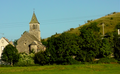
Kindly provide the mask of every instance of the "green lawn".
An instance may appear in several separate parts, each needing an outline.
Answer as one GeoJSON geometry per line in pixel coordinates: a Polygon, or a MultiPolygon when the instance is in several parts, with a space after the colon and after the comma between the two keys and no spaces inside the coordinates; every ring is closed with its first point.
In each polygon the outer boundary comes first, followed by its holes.
{"type": "Polygon", "coordinates": [[[79,65],[58,65],[42,66],[38,66],[22,67],[0,67],[0,74],[120,74],[120,64],[81,64],[79,65]]]}

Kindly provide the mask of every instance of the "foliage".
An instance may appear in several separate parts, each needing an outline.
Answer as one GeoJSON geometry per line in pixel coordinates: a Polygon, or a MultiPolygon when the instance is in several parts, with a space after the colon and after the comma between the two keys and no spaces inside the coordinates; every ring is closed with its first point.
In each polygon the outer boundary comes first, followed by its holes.
{"type": "Polygon", "coordinates": [[[113,20],[113,17],[109,18],[112,20],[113,20]]]}
{"type": "Polygon", "coordinates": [[[47,41],[46,41],[43,39],[41,39],[42,44],[46,46],[47,46],[47,41]]]}
{"type": "Polygon", "coordinates": [[[120,29],[120,23],[118,23],[115,28],[118,29],[120,29]]]}
{"type": "Polygon", "coordinates": [[[79,37],[79,43],[78,41],[79,47],[80,48],[77,52],[77,57],[75,59],[82,62],[90,62],[94,61],[95,57],[96,58],[108,57],[111,53],[112,51],[111,47],[112,48],[110,44],[107,39],[102,39],[99,33],[100,28],[96,26],[98,25],[97,24],[95,21],[94,23],[90,23],[90,25],[86,25],[81,28],[80,31],[81,33],[79,37]]]}
{"type": "Polygon", "coordinates": [[[113,38],[114,44],[114,57],[118,60],[120,60],[120,40],[119,35],[115,34],[117,35],[114,35],[114,40],[113,38]]]}
{"type": "Polygon", "coordinates": [[[111,14],[116,14],[118,12],[114,12],[111,14]]]}
{"type": "Polygon", "coordinates": [[[77,36],[73,34],[67,33],[63,33],[58,37],[53,37],[52,35],[52,37],[48,39],[47,50],[46,51],[46,55],[47,53],[50,58],[50,62],[51,64],[55,63],[60,64],[72,64],[73,63],[72,60],[74,60],[72,57],[77,54],[78,53],[76,53],[79,48],[78,44],[77,43],[77,36]]]}
{"type": "Polygon", "coordinates": [[[16,48],[17,44],[18,39],[14,40],[14,41],[13,43],[16,48]]]}
{"type": "Polygon", "coordinates": [[[15,64],[15,66],[26,66],[35,65],[34,60],[34,54],[33,53],[29,54],[24,53],[20,53],[20,58],[18,62],[18,63],[15,64]]]}
{"type": "Polygon", "coordinates": [[[74,30],[74,28],[70,28],[70,31],[74,30]]]}
{"type": "Polygon", "coordinates": [[[94,23],[89,24],[91,25],[86,25],[81,28],[80,31],[80,33],[81,31],[79,44],[80,46],[79,45],[80,49],[78,52],[78,54],[76,58],[77,59],[80,61],[85,61],[90,62],[88,61],[93,61],[95,57],[99,54],[100,43],[101,41],[99,40],[101,40],[100,36],[98,32],[99,32],[99,28],[97,27],[97,23],[96,22],[94,23]]]}
{"type": "Polygon", "coordinates": [[[118,61],[113,58],[99,58],[101,59],[96,62],[99,63],[118,63],[116,62],[118,61]]]}
{"type": "Polygon", "coordinates": [[[18,50],[10,44],[6,46],[3,51],[1,59],[6,62],[10,63],[12,65],[16,63],[17,61],[18,63],[19,57],[18,50]]]}
{"type": "Polygon", "coordinates": [[[44,52],[43,51],[39,51],[41,52],[35,53],[35,58],[34,56],[35,63],[42,65],[48,64],[47,63],[47,58],[44,56],[46,56],[44,52]]]}
{"type": "Polygon", "coordinates": [[[29,54],[33,53],[34,55],[35,52],[33,48],[30,52],[29,50],[29,54]]]}
{"type": "Polygon", "coordinates": [[[109,57],[110,55],[111,53],[112,55],[112,48],[110,44],[107,39],[103,39],[100,47],[101,47],[99,53],[99,58],[109,57]]]}

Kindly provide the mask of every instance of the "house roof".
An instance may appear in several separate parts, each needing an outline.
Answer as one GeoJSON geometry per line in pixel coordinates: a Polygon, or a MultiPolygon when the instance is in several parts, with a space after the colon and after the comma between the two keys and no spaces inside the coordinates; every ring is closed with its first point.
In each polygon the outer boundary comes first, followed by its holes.
{"type": "Polygon", "coordinates": [[[34,12],[33,11],[33,15],[31,20],[29,24],[34,23],[39,23],[34,12]]]}
{"type": "Polygon", "coordinates": [[[9,40],[4,37],[2,38],[5,39],[9,44],[9,40]]]}
{"type": "Polygon", "coordinates": [[[6,42],[14,46],[12,41],[10,41],[6,38],[4,37],[3,36],[0,40],[3,38],[6,42]]]}

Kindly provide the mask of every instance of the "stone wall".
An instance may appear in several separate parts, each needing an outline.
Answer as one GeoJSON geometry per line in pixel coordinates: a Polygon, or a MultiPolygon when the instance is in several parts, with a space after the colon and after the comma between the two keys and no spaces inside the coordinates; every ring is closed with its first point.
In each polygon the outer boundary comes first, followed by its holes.
{"type": "Polygon", "coordinates": [[[25,32],[20,39],[19,39],[17,43],[19,45],[16,46],[18,50],[19,53],[24,52],[29,53],[30,48],[29,50],[30,45],[33,41],[25,32]]]}

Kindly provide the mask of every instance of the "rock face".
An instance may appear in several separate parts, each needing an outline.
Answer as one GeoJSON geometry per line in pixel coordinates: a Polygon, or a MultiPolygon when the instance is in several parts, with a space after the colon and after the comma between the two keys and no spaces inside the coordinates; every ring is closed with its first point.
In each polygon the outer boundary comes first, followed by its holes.
{"type": "Polygon", "coordinates": [[[21,37],[17,42],[18,45],[16,46],[18,50],[19,53],[23,53],[24,52],[29,54],[31,51],[34,51],[35,53],[41,51],[45,51],[46,49],[46,48],[41,42],[40,31],[40,27],[39,29],[40,25],[36,17],[35,13],[34,12],[31,20],[29,24],[30,28],[29,32],[24,32],[22,36],[21,37]]]}

